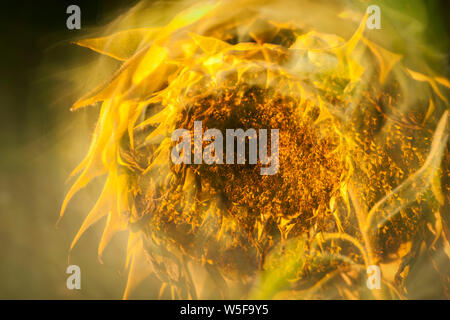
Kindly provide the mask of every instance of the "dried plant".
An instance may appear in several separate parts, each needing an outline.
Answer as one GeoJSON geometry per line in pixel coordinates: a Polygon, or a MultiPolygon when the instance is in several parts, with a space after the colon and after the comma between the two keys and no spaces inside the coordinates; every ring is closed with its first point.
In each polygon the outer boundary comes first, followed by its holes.
{"type": "Polygon", "coordinates": [[[320,5],[304,1],[246,1],[198,2],[181,11],[167,23],[154,27],[126,29],[104,37],[81,40],[76,43],[123,62],[110,79],[75,103],[74,110],[101,102],[100,114],[88,154],[73,173],[80,173],[64,201],[61,215],[74,194],[99,175],[107,175],[103,191],[75,238],[72,247],[86,229],[106,215],[107,222],[99,247],[99,257],[113,235],[120,230],[129,230],[127,266],[129,275],[125,297],[149,274],[157,275],[162,285],[161,292],[169,288],[173,298],[295,298],[394,299],[408,297],[407,289],[411,268],[422,263],[433,264],[441,275],[442,297],[448,297],[449,281],[448,158],[448,80],[441,76],[424,75],[405,66],[401,55],[389,51],[365,35],[367,15],[361,15],[359,25],[344,19],[345,8],[340,1],[332,3],[336,17],[331,18],[320,5]],[[174,164],[170,161],[171,133],[178,128],[193,130],[193,121],[200,119],[207,128],[278,128],[280,132],[280,171],[274,176],[260,176],[260,165],[174,164]],[[367,267],[378,264],[382,271],[382,290],[370,290],[366,287],[367,267]],[[325,32],[332,26],[336,33],[325,32]]]}

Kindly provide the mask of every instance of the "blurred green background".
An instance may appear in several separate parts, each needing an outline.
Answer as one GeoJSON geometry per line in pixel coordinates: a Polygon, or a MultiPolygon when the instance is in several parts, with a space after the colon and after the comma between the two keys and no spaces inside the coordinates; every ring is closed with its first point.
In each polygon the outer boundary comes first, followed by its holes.
{"type": "MultiPolygon", "coordinates": [[[[67,178],[87,150],[98,112],[98,108],[87,108],[73,113],[68,110],[76,99],[103,75],[88,75],[83,85],[73,77],[80,65],[92,63],[98,55],[70,44],[70,40],[86,36],[135,5],[137,1],[116,1],[106,0],[76,1],[34,1],[5,4],[0,22],[2,30],[0,96],[0,299],[120,299],[126,284],[126,274],[122,272],[126,246],[126,234],[116,236],[106,251],[103,265],[97,261],[97,247],[104,224],[104,220],[87,231],[71,254],[70,263],[81,267],[81,290],[66,290],[68,248],[85,215],[96,199],[103,181],[101,177],[74,198],[65,217],[58,228],[55,227],[61,203],[68,188],[67,178]],[[66,7],[71,4],[79,4],[82,14],[82,30],[67,30],[66,25],[66,7]]],[[[448,52],[448,15],[450,1],[427,1],[418,8],[409,1],[390,1],[395,8],[412,15],[423,21],[425,28],[423,35],[441,52],[448,52]]],[[[133,296],[133,298],[155,298],[158,292],[151,278],[133,296]]]]}

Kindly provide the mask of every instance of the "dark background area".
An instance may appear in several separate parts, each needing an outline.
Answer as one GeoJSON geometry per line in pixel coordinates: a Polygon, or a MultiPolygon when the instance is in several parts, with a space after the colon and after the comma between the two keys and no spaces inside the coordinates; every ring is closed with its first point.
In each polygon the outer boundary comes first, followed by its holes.
{"type": "MultiPolygon", "coordinates": [[[[70,40],[80,38],[89,34],[93,28],[102,26],[133,6],[137,1],[88,0],[80,1],[15,1],[3,2],[0,24],[2,37],[0,55],[0,235],[0,299],[94,298],[121,299],[127,277],[120,272],[125,258],[126,236],[116,237],[112,244],[115,249],[106,252],[104,266],[97,261],[97,249],[104,221],[87,231],[72,254],[70,262],[81,266],[82,286],[81,291],[70,291],[65,288],[68,248],[88,209],[92,206],[102,184],[102,180],[96,181],[81,195],[76,196],[59,228],[55,228],[61,203],[68,188],[67,177],[86,152],[98,110],[89,108],[72,114],[68,109],[78,96],[66,88],[71,84],[64,74],[74,68],[73,57],[86,53],[86,49],[71,45],[70,40]],[[73,3],[81,7],[82,30],[67,30],[66,25],[66,8],[73,3]]],[[[450,11],[450,1],[438,1],[427,1],[427,15],[432,22],[427,27],[426,34],[429,38],[429,42],[443,52],[448,52],[448,41],[442,41],[442,29],[449,29],[449,19],[432,19],[450,11]]],[[[135,298],[153,298],[158,293],[142,290],[136,291],[135,298]]]]}
{"type": "MultiPolygon", "coordinates": [[[[104,225],[104,220],[87,232],[73,251],[69,263],[79,265],[81,269],[81,290],[67,290],[66,285],[69,246],[89,209],[93,205],[103,181],[98,179],[74,200],[59,227],[55,227],[61,204],[70,184],[67,180],[71,171],[82,158],[87,150],[98,112],[98,108],[88,108],[79,112],[69,112],[70,107],[77,98],[78,88],[73,88],[69,75],[77,64],[75,60],[87,54],[95,60],[96,56],[86,49],[71,44],[70,40],[86,37],[96,27],[105,25],[134,5],[138,1],[36,1],[3,3],[1,19],[2,41],[0,56],[1,71],[0,88],[0,299],[101,299],[121,299],[126,282],[126,273],[122,272],[125,259],[126,235],[118,236],[112,244],[114,250],[106,251],[103,266],[97,259],[97,248],[104,225]],[[81,30],[67,30],[66,25],[66,9],[71,3],[81,7],[81,30]]],[[[153,292],[136,292],[135,297],[153,297],[153,292]]]]}
{"type": "MultiPolygon", "coordinates": [[[[7,107],[1,107],[2,130],[0,139],[17,144],[27,140],[27,130],[37,124],[47,127],[37,129],[43,131],[50,130],[45,106],[37,107],[35,103],[27,103],[33,88],[38,80],[36,74],[37,68],[41,66],[47,56],[58,50],[66,50],[70,40],[79,38],[87,35],[92,27],[99,26],[110,21],[117,15],[136,4],[139,1],[127,0],[89,0],[79,1],[56,0],[52,1],[29,1],[11,2],[3,5],[0,26],[3,31],[1,57],[0,61],[2,73],[1,86],[2,94],[8,97],[7,107]],[[67,30],[66,25],[66,20],[69,15],[66,12],[67,7],[72,4],[78,5],[81,9],[82,28],[78,30],[67,30]],[[29,125],[28,121],[32,121],[33,125],[29,125]]],[[[72,50],[81,50],[74,45],[72,50]]]]}

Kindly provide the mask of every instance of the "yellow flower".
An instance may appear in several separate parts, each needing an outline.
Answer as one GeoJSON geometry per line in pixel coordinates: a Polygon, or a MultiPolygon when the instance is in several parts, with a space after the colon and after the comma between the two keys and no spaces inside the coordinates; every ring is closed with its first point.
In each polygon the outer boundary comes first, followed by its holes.
{"type": "Polygon", "coordinates": [[[174,298],[222,297],[226,298],[323,297],[359,298],[372,296],[361,279],[369,265],[383,265],[395,260],[393,269],[383,269],[383,291],[374,297],[396,298],[405,296],[405,270],[423,240],[431,251],[438,241],[448,248],[441,215],[445,201],[441,184],[441,165],[448,137],[447,100],[444,93],[450,86],[445,78],[425,75],[403,66],[401,55],[389,51],[365,35],[367,15],[361,15],[359,25],[336,17],[328,18],[326,12],[306,1],[200,1],[183,10],[162,26],[128,29],[105,37],[81,40],[76,43],[124,62],[108,81],[74,103],[73,110],[101,102],[100,115],[88,154],[73,173],[80,173],[62,205],[61,216],[72,196],[98,175],[108,175],[103,191],[75,238],[72,247],[87,228],[106,215],[107,222],[99,247],[99,257],[117,230],[129,230],[127,263],[129,275],[125,298],[143,278],[153,273],[162,281],[162,292],[168,285],[174,298]],[[172,132],[179,127],[193,131],[193,121],[202,121],[205,129],[276,128],[280,130],[280,170],[275,176],[261,176],[258,171],[261,165],[197,164],[174,165],[170,159],[172,132]],[[208,283],[209,289],[199,287],[202,278],[208,283]]]}

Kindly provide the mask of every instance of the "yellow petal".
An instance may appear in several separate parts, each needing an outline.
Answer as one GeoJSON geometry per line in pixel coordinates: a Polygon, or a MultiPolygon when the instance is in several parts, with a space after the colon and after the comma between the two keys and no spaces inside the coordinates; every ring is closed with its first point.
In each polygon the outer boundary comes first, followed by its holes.
{"type": "Polygon", "coordinates": [[[83,222],[81,227],[74,238],[70,247],[70,250],[72,250],[76,243],[84,232],[93,224],[110,212],[111,208],[111,199],[114,195],[113,191],[114,183],[114,178],[110,175],[107,180],[100,196],[93,208],[83,222]]]}
{"type": "Polygon", "coordinates": [[[119,32],[109,36],[103,37],[79,40],[74,43],[76,44],[85,47],[97,52],[111,57],[120,61],[124,61],[130,59],[143,45],[150,43],[157,33],[159,32],[160,28],[139,28],[119,32]]]}
{"type": "Polygon", "coordinates": [[[151,274],[152,270],[150,263],[147,261],[143,247],[142,241],[140,238],[133,250],[133,254],[131,260],[127,283],[123,298],[125,300],[129,298],[131,292],[147,277],[151,274]]]}
{"type": "Polygon", "coordinates": [[[379,79],[380,83],[383,83],[393,66],[400,60],[401,60],[402,56],[391,52],[364,38],[362,38],[363,41],[378,59],[380,67],[380,72],[379,79]]]}
{"type": "MultiPolygon", "coordinates": [[[[447,98],[441,93],[436,83],[435,79],[425,75],[418,72],[412,71],[414,70],[407,69],[408,72],[413,79],[417,81],[424,82],[428,82],[434,91],[443,101],[447,102],[447,98]]],[[[442,78],[439,80],[442,81],[442,78]]]]}
{"type": "Polygon", "coordinates": [[[225,42],[215,38],[198,35],[194,33],[189,33],[189,34],[198,46],[206,53],[213,55],[217,53],[221,52],[227,48],[231,47],[232,46],[225,42]]]}
{"type": "Polygon", "coordinates": [[[168,52],[166,48],[153,44],[145,54],[142,59],[135,72],[132,79],[134,84],[138,84],[140,83],[154,72],[155,72],[162,63],[167,60],[168,56],[168,52]]]}

